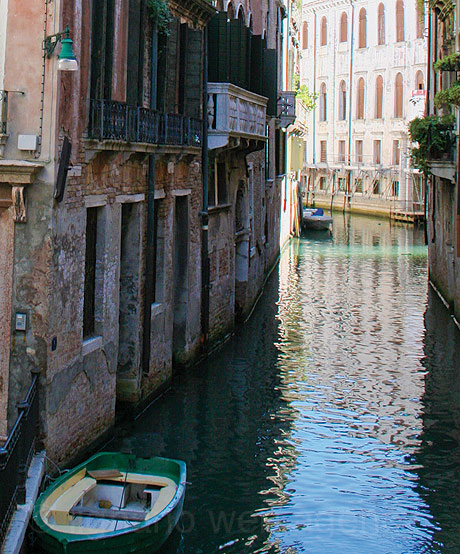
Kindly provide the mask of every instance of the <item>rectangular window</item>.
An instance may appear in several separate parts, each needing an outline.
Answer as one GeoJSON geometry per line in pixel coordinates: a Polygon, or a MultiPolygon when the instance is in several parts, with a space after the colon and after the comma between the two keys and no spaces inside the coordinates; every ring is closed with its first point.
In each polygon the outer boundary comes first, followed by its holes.
{"type": "Polygon", "coordinates": [[[345,162],[345,141],[343,140],[339,140],[338,144],[339,162],[345,162]]]}
{"type": "Polygon", "coordinates": [[[373,194],[378,195],[380,194],[380,180],[378,179],[374,179],[373,184],[372,190],[373,194]]]}
{"type": "Polygon", "coordinates": [[[223,204],[227,203],[227,185],[226,170],[226,166],[224,162],[217,162],[216,178],[217,180],[216,184],[217,192],[217,196],[218,204],[223,204]]]}
{"type": "Polygon", "coordinates": [[[327,162],[327,141],[320,141],[320,162],[325,163],[327,162]]]}
{"type": "Polygon", "coordinates": [[[338,190],[341,191],[345,191],[346,189],[346,179],[344,178],[338,178],[338,190]]]}
{"type": "Polygon", "coordinates": [[[327,182],[327,181],[326,177],[322,176],[324,177],[320,177],[319,185],[319,189],[322,191],[326,190],[327,182]]]}
{"type": "Polygon", "coordinates": [[[393,165],[398,166],[400,165],[400,151],[399,140],[394,140],[393,143],[393,165]]]}
{"type": "Polygon", "coordinates": [[[277,129],[275,135],[276,156],[275,161],[276,175],[279,176],[286,174],[286,133],[281,130],[282,129],[277,129]]]}
{"type": "Polygon", "coordinates": [[[398,197],[399,195],[399,181],[393,181],[392,184],[392,196],[394,197],[398,197]]]}
{"type": "Polygon", "coordinates": [[[377,164],[381,164],[381,140],[374,140],[374,164],[379,165],[377,164]]]}
{"type": "Polygon", "coordinates": [[[355,181],[355,192],[360,193],[364,192],[363,191],[363,187],[362,180],[361,178],[357,178],[355,181]]]}
{"type": "Polygon", "coordinates": [[[226,166],[225,162],[219,162],[215,160],[209,163],[208,186],[208,206],[213,207],[218,205],[227,203],[228,199],[227,194],[227,187],[226,166]]]}
{"type": "Polygon", "coordinates": [[[86,235],[85,260],[84,293],[83,320],[83,339],[92,336],[95,332],[95,309],[96,287],[96,274],[97,244],[98,208],[87,208],[86,235]]]}
{"type": "Polygon", "coordinates": [[[355,150],[356,162],[358,163],[362,163],[363,161],[363,141],[361,140],[356,140],[355,145],[355,150]]]}

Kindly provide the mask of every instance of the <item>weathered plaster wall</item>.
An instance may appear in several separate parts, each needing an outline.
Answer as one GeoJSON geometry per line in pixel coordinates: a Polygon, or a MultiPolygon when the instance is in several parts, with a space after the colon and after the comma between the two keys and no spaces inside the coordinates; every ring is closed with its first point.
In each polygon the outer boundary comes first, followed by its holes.
{"type": "MultiPolygon", "coordinates": [[[[11,209],[0,209],[0,321],[0,432],[0,440],[6,436],[7,432],[7,416],[9,373],[10,343],[11,321],[12,315],[11,310],[12,294],[13,262],[14,230],[14,226],[11,209]]],[[[10,192],[10,187],[6,186],[7,191],[10,192]]]]}
{"type": "Polygon", "coordinates": [[[8,0],[0,0],[0,90],[4,89],[3,88],[4,71],[6,36],[7,22],[8,0]]]}
{"type": "Polygon", "coordinates": [[[9,420],[10,426],[17,416],[16,405],[24,396],[30,383],[30,370],[37,369],[45,370],[47,366],[47,349],[49,300],[54,291],[50,288],[50,262],[52,249],[49,223],[51,218],[52,196],[53,188],[50,184],[38,180],[27,188],[27,223],[16,223],[15,230],[12,314],[19,312],[27,314],[27,331],[12,331],[11,344],[9,397],[9,420]]]}

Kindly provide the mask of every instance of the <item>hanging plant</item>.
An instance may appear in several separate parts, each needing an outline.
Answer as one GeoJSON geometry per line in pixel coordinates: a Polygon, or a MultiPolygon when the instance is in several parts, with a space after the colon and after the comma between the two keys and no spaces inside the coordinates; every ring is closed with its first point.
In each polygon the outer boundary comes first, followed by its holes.
{"type": "Polygon", "coordinates": [[[460,53],[456,52],[451,54],[443,57],[439,59],[434,63],[434,67],[435,71],[460,71],[460,53]]]}
{"type": "Polygon", "coordinates": [[[147,8],[150,19],[151,18],[156,22],[158,31],[166,35],[169,35],[169,26],[172,20],[172,17],[167,0],[147,0],[147,8]]]}
{"type": "Polygon", "coordinates": [[[460,82],[456,81],[450,88],[438,91],[434,98],[434,103],[437,108],[444,107],[455,105],[454,106],[460,107],[460,82]]]}
{"type": "Polygon", "coordinates": [[[409,126],[409,133],[412,141],[419,144],[412,148],[411,156],[414,166],[418,168],[427,176],[430,174],[429,161],[433,160],[450,159],[456,140],[454,129],[455,117],[452,115],[446,115],[441,117],[434,115],[430,115],[422,118],[417,118],[412,121],[409,126]]]}

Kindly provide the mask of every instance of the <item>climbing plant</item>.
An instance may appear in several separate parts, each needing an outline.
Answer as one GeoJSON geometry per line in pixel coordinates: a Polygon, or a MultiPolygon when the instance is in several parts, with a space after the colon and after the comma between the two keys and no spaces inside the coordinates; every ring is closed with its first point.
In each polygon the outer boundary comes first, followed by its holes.
{"type": "Polygon", "coordinates": [[[319,95],[315,93],[311,93],[306,85],[301,85],[297,90],[296,94],[296,98],[299,98],[304,104],[307,110],[310,111],[314,109],[316,105],[316,101],[319,95]]]}
{"type": "Polygon", "coordinates": [[[157,25],[158,31],[166,35],[169,35],[169,25],[172,20],[172,16],[169,8],[167,0],[147,0],[147,4],[146,4],[149,16],[151,18],[155,21],[157,25]]]}
{"type": "Polygon", "coordinates": [[[411,155],[414,166],[418,168],[427,176],[430,174],[429,163],[430,160],[439,160],[445,158],[449,158],[456,141],[456,137],[453,131],[454,129],[455,117],[449,114],[440,117],[435,115],[429,115],[421,118],[417,118],[412,121],[409,126],[409,132],[412,142],[417,143],[412,149],[411,155]]]}

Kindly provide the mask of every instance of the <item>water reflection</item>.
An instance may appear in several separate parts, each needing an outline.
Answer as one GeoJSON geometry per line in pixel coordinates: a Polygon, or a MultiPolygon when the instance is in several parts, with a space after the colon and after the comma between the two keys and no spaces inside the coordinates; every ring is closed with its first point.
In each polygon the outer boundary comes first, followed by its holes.
{"type": "Polygon", "coordinates": [[[418,491],[428,504],[436,525],[433,541],[433,552],[460,553],[460,541],[459,537],[460,523],[459,509],[460,499],[460,333],[453,323],[448,313],[436,294],[430,288],[428,306],[425,316],[426,331],[423,364],[427,370],[423,400],[423,430],[421,446],[413,460],[420,465],[418,473],[420,477],[418,491]]]}
{"type": "Polygon", "coordinates": [[[334,234],[313,234],[292,242],[268,284],[264,297],[247,326],[205,364],[175,378],[173,388],[138,420],[123,440],[141,455],[157,454],[186,460],[188,467],[188,484],[182,529],[175,532],[162,551],[166,553],[345,553],[388,553],[455,552],[456,530],[460,530],[458,515],[460,414],[458,370],[459,344],[448,317],[439,315],[434,301],[426,308],[427,273],[423,231],[367,218],[337,216],[334,221],[334,234]]]}

